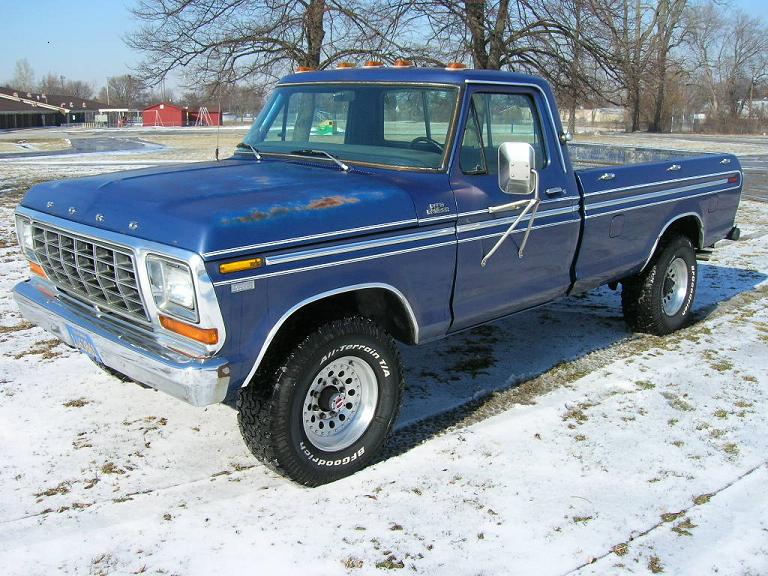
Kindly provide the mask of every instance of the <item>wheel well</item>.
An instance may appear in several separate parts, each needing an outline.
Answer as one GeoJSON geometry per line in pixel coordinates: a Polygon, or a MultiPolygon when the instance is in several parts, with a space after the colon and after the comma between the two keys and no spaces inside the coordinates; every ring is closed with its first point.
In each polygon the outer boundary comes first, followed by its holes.
{"type": "Polygon", "coordinates": [[[688,238],[691,242],[694,248],[703,248],[703,232],[699,218],[693,215],[689,215],[676,220],[669,225],[663,233],[659,245],[661,245],[674,236],[682,235],[688,238]]]}
{"type": "Polygon", "coordinates": [[[303,339],[322,325],[345,316],[361,316],[374,321],[397,340],[409,344],[415,344],[417,337],[417,328],[411,310],[401,296],[385,288],[363,288],[330,295],[308,303],[291,314],[283,323],[275,334],[259,364],[256,374],[270,375],[284,359],[295,344],[303,339]]]}

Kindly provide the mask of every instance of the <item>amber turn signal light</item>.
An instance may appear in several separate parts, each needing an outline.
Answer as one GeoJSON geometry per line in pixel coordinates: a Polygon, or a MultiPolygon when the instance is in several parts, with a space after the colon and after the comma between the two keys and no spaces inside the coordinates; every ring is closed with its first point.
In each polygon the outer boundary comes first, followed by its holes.
{"type": "Polygon", "coordinates": [[[220,273],[225,274],[260,268],[264,262],[262,258],[252,258],[248,259],[225,263],[220,264],[219,269],[220,273]]]}
{"type": "Polygon", "coordinates": [[[214,328],[206,329],[201,328],[161,315],[159,317],[160,323],[165,329],[208,345],[215,345],[218,341],[218,330],[214,328]]]}
{"type": "Polygon", "coordinates": [[[31,272],[47,280],[47,276],[41,265],[35,262],[29,261],[29,267],[31,272]]]}

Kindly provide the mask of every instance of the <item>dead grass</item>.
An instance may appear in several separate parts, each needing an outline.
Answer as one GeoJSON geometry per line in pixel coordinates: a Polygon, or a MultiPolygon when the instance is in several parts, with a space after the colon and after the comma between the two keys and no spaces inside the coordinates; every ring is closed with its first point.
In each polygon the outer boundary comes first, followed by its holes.
{"type": "Polygon", "coordinates": [[[63,344],[60,339],[54,338],[46,340],[35,342],[32,347],[15,355],[14,358],[18,360],[26,356],[30,356],[35,355],[39,356],[44,360],[48,360],[60,357],[64,355],[62,352],[55,350],[59,345],[63,344]]]}

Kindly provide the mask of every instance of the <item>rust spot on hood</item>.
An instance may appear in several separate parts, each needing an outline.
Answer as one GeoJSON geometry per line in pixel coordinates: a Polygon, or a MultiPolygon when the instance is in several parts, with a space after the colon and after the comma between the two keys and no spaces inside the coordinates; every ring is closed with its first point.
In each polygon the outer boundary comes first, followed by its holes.
{"type": "Polygon", "coordinates": [[[247,223],[260,221],[285,215],[290,213],[303,212],[309,210],[323,210],[360,202],[359,198],[352,196],[347,197],[338,195],[319,198],[314,200],[306,204],[295,206],[273,206],[267,211],[255,210],[245,215],[235,217],[231,219],[226,219],[222,222],[227,225],[231,222],[247,223]]]}
{"type": "Polygon", "coordinates": [[[355,197],[345,197],[337,195],[335,196],[326,197],[314,200],[307,205],[307,208],[311,210],[317,210],[331,208],[341,206],[347,204],[359,203],[359,199],[355,197]]]}

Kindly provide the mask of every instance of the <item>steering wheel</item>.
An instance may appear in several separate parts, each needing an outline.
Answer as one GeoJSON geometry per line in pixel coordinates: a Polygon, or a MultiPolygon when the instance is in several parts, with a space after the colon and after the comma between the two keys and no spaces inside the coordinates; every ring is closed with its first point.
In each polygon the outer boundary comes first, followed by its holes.
{"type": "Polygon", "coordinates": [[[426,144],[434,148],[439,153],[443,154],[443,146],[437,141],[429,137],[425,136],[421,136],[413,139],[410,143],[410,148],[415,148],[419,144],[426,144]]]}

